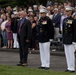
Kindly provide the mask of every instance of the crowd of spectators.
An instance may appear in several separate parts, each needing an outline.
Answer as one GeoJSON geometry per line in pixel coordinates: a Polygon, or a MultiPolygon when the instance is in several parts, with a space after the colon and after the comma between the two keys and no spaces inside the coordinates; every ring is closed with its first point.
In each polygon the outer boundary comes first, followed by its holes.
{"type": "Polygon", "coordinates": [[[72,16],[75,20],[76,18],[76,6],[73,6],[71,2],[67,2],[58,4],[56,1],[53,5],[52,2],[47,2],[45,7],[44,5],[43,7],[43,4],[38,5],[34,5],[30,6],[30,5],[27,7],[17,7],[17,6],[13,8],[10,6],[5,7],[7,8],[1,8],[0,11],[0,40],[1,38],[0,46],[3,48],[19,48],[19,46],[17,38],[17,33],[18,33],[17,29],[18,25],[18,21],[21,19],[20,14],[21,11],[23,11],[27,12],[27,19],[29,19],[32,24],[32,34],[30,46],[31,49],[34,50],[38,49],[37,33],[37,27],[38,21],[40,17],[39,10],[42,9],[46,9],[47,13],[46,15],[52,20],[54,28],[55,34],[54,39],[52,40],[62,41],[59,39],[63,37],[61,36],[62,32],[62,27],[64,18],[68,17],[66,15],[65,7],[68,6],[72,6],[73,11],[72,12],[72,16]]]}

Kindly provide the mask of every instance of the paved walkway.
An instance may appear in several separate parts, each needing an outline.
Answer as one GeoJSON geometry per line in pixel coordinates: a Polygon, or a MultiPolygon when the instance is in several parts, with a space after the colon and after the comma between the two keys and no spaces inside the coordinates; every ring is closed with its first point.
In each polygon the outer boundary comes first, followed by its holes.
{"type": "MultiPolygon", "coordinates": [[[[0,64],[13,66],[17,66],[16,65],[19,61],[19,56],[18,52],[9,52],[3,51],[5,52],[1,51],[0,52],[0,64]]],[[[52,70],[59,71],[64,71],[66,68],[66,64],[65,57],[63,56],[58,56],[54,55],[56,56],[52,55],[51,56],[51,65],[50,69],[52,70]]],[[[38,68],[40,65],[40,59],[39,54],[29,54],[28,59],[28,67],[34,68],[38,68]]]]}

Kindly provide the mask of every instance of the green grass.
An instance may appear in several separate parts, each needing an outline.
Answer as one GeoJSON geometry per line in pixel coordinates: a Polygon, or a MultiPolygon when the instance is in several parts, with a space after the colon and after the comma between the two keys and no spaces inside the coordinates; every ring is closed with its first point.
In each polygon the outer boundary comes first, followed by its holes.
{"type": "Polygon", "coordinates": [[[76,75],[75,73],[69,73],[61,72],[57,72],[49,70],[43,70],[35,69],[24,67],[20,67],[10,66],[0,65],[0,75],[76,75]]]}

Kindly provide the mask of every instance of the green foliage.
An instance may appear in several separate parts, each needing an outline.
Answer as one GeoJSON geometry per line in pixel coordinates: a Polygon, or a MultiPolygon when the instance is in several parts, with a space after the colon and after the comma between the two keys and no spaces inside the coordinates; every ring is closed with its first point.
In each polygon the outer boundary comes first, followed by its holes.
{"type": "MultiPolygon", "coordinates": [[[[13,7],[15,6],[18,5],[18,6],[23,6],[25,4],[25,2],[28,4],[29,0],[0,0],[0,7],[6,7],[6,6],[11,5],[13,7]]],[[[38,0],[38,2],[40,2],[40,3],[46,3],[47,0],[38,0]]],[[[67,0],[57,0],[60,3],[67,0]]],[[[55,2],[55,0],[51,0],[52,1],[55,2]]],[[[37,1],[37,0],[36,0],[37,1]]],[[[73,1],[73,0],[72,0],[73,1]]]]}
{"type": "Polygon", "coordinates": [[[0,0],[0,7],[5,7],[11,5],[13,7],[17,5],[19,6],[23,6],[25,2],[28,2],[28,0],[0,0]]]}
{"type": "Polygon", "coordinates": [[[16,0],[0,0],[0,7],[5,7],[11,5],[12,6],[16,5],[16,0]]]}
{"type": "Polygon", "coordinates": [[[65,0],[58,0],[59,3],[63,2],[65,0]]]}

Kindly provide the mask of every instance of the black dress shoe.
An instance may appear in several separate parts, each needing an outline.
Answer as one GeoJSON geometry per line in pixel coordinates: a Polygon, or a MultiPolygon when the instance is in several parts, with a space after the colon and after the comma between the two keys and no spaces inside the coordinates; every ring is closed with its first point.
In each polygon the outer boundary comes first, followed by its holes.
{"type": "Polygon", "coordinates": [[[18,63],[17,66],[22,66],[22,63],[18,63]]]}
{"type": "Polygon", "coordinates": [[[22,66],[28,66],[28,64],[27,63],[23,63],[22,66]]]}
{"type": "Polygon", "coordinates": [[[40,69],[45,69],[45,67],[37,67],[40,69]]]}
{"type": "Polygon", "coordinates": [[[76,71],[66,70],[64,71],[67,72],[74,73],[76,71]]]}
{"type": "Polygon", "coordinates": [[[45,67],[45,70],[48,70],[49,68],[50,67],[45,67]]]}
{"type": "Polygon", "coordinates": [[[70,73],[74,73],[76,71],[71,71],[69,70],[70,73]]]}
{"type": "Polygon", "coordinates": [[[17,64],[17,66],[28,66],[28,64],[26,63],[21,63],[17,64]]]}
{"type": "Polygon", "coordinates": [[[69,70],[65,70],[65,72],[69,72],[69,70]]]}

